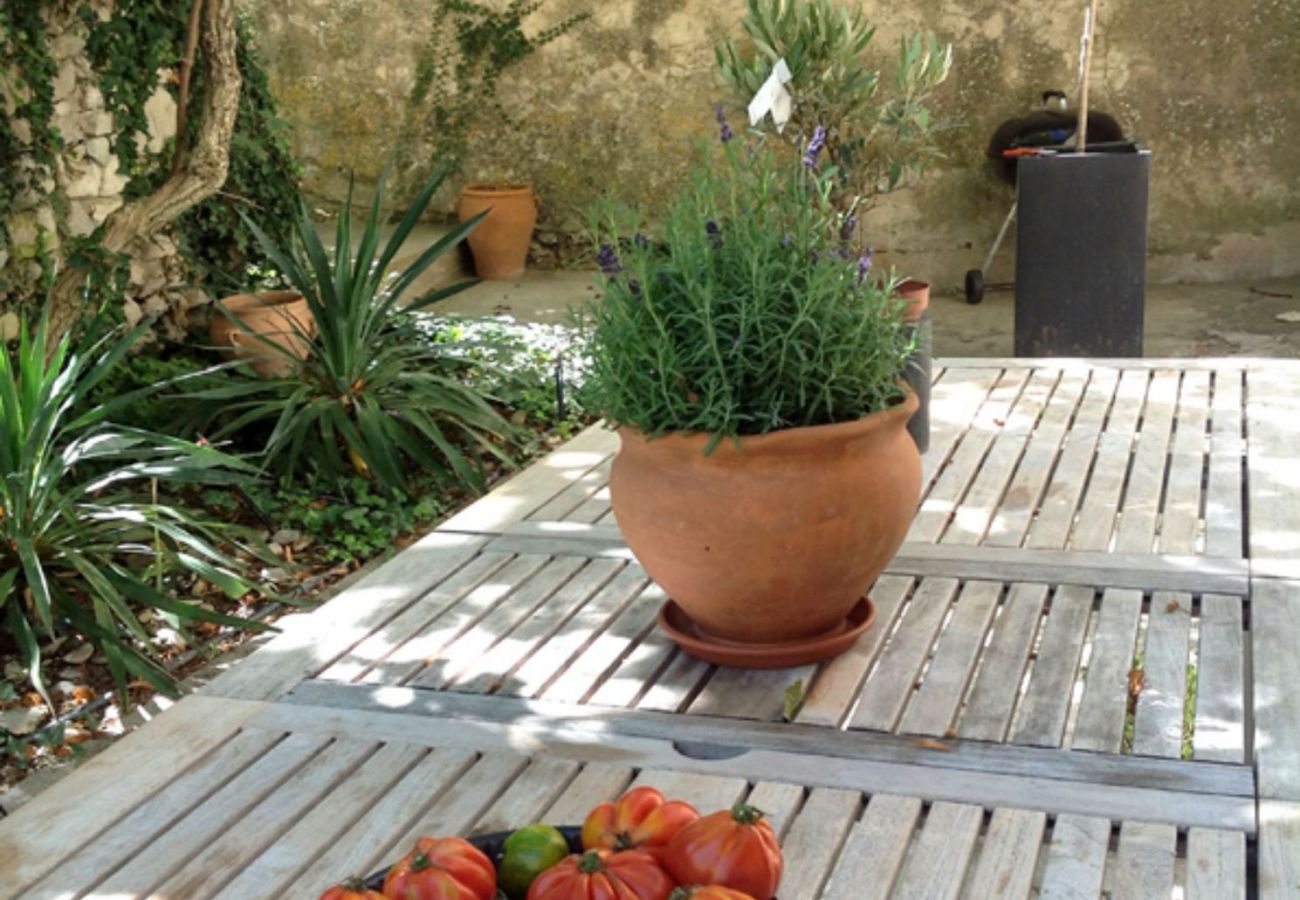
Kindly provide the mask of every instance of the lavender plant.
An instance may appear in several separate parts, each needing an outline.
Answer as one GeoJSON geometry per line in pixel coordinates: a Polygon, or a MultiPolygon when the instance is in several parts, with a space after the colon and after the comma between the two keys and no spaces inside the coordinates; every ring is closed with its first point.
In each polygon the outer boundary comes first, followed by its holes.
{"type": "Polygon", "coordinates": [[[604,282],[604,300],[589,307],[585,323],[592,365],[585,385],[587,407],[601,411],[613,425],[632,427],[652,437],[673,431],[712,433],[709,451],[724,437],[761,434],[781,429],[849,421],[897,403],[904,396],[899,378],[913,343],[903,319],[903,306],[893,295],[895,276],[872,269],[870,254],[850,250],[851,221],[832,201],[838,170],[823,161],[825,131],[817,130],[799,156],[790,156],[758,134],[737,140],[719,111],[720,145],[700,148],[700,160],[660,227],[652,232],[636,209],[601,201],[592,214],[593,235],[604,282]]]}

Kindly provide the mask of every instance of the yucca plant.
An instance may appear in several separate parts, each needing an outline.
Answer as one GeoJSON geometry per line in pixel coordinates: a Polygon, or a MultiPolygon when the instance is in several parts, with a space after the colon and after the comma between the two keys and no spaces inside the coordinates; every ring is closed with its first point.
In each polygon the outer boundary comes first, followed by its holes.
{"type": "Polygon", "coordinates": [[[295,363],[290,375],[197,392],[195,397],[227,401],[219,437],[232,436],[259,424],[270,429],[264,455],[267,466],[287,480],[305,468],[328,478],[352,469],[392,490],[402,488],[411,466],[450,474],[452,482],[478,489],[484,482],[481,453],[511,462],[502,445],[515,441],[516,431],[487,401],[461,380],[467,363],[420,336],[412,321],[422,310],[473,285],[477,280],[460,281],[407,301],[405,297],[420,276],[445,253],[454,250],[484,216],[460,224],[416,256],[405,268],[390,274],[388,270],[442,182],[443,170],[431,177],[383,244],[385,171],[378,181],[360,237],[353,252],[352,185],[339,215],[332,249],[324,247],[305,203],[299,201],[293,247],[280,246],[253,222],[248,224],[275,265],[307,302],[317,325],[314,335],[294,328],[308,347],[308,358],[300,360],[272,340],[254,335],[268,351],[285,354],[295,363]]]}
{"type": "Polygon", "coordinates": [[[255,469],[217,449],[141,429],[111,424],[111,414],[123,403],[138,399],[139,392],[100,405],[88,401],[90,393],[123,358],[148,322],[125,334],[115,331],[75,342],[66,334],[48,351],[48,316],[43,316],[33,330],[24,325],[18,344],[0,350],[0,603],[7,632],[25,656],[32,685],[46,697],[41,674],[42,642],[77,632],[103,652],[125,703],[128,676],[145,680],[164,693],[173,690],[173,680],[160,663],[138,613],[151,608],[183,633],[186,622],[203,621],[239,627],[258,627],[173,595],[170,582],[173,575],[189,572],[239,598],[254,588],[232,554],[232,530],[166,499],[172,487],[189,483],[230,483],[248,479],[255,469]]]}

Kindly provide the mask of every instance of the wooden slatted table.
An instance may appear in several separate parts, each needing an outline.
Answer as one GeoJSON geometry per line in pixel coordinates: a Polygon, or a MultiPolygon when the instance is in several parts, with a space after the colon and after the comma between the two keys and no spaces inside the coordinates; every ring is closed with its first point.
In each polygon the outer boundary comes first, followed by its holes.
{"type": "Polygon", "coordinates": [[[593,428],[515,477],[320,610],[288,620],[284,632],[152,724],[0,824],[1,896],[313,897],[323,881],[379,866],[416,832],[485,832],[540,818],[563,825],[634,781],[654,783],[714,807],[748,794],[780,822],[792,866],[780,897],[1230,897],[1300,898],[1300,693],[1293,689],[1300,628],[1300,364],[1235,360],[951,360],[935,367],[932,450],[924,457],[924,494],[905,546],[872,590],[878,621],[849,653],[827,664],[760,673],[709,666],[678,651],[653,624],[664,597],[631,557],[611,517],[606,481],[616,438],[593,428]],[[786,689],[800,682],[803,703],[788,710],[786,689]]]}

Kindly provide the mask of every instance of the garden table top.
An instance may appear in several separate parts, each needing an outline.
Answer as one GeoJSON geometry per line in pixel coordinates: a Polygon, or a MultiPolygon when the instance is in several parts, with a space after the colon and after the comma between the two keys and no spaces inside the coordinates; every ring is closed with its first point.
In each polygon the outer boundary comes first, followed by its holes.
{"type": "Polygon", "coordinates": [[[684,656],[654,626],[664,596],[630,556],[610,515],[605,481],[617,438],[594,427],[516,476],[318,610],[286,621],[284,633],[0,823],[0,897],[315,897],[328,882],[390,862],[416,833],[486,833],[537,820],[569,825],[635,781],[717,808],[746,795],[779,822],[789,863],[780,898],[927,897],[1300,898],[1300,693],[1292,689],[1300,616],[1300,363],[1248,360],[968,360],[936,365],[922,502],[903,549],[871,591],[879,618],[849,653],[823,665],[762,672],[721,668],[684,656]],[[787,709],[787,687],[803,684],[802,705],[787,709]]]}

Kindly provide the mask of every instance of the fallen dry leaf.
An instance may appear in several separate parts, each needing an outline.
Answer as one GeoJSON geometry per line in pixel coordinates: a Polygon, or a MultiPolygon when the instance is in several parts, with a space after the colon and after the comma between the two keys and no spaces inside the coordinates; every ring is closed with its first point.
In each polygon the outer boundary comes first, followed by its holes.
{"type": "Polygon", "coordinates": [[[1179,601],[1176,599],[1170,599],[1166,605],[1166,612],[1171,613],[1178,611],[1181,607],[1179,601]]]}
{"type": "Polygon", "coordinates": [[[918,748],[949,752],[953,749],[951,745],[943,741],[931,738],[916,738],[913,742],[918,748]]]}
{"type": "Polygon", "coordinates": [[[1144,670],[1139,668],[1135,668],[1130,671],[1128,682],[1129,695],[1134,698],[1138,697],[1143,689],[1145,676],[1144,670]]]}

